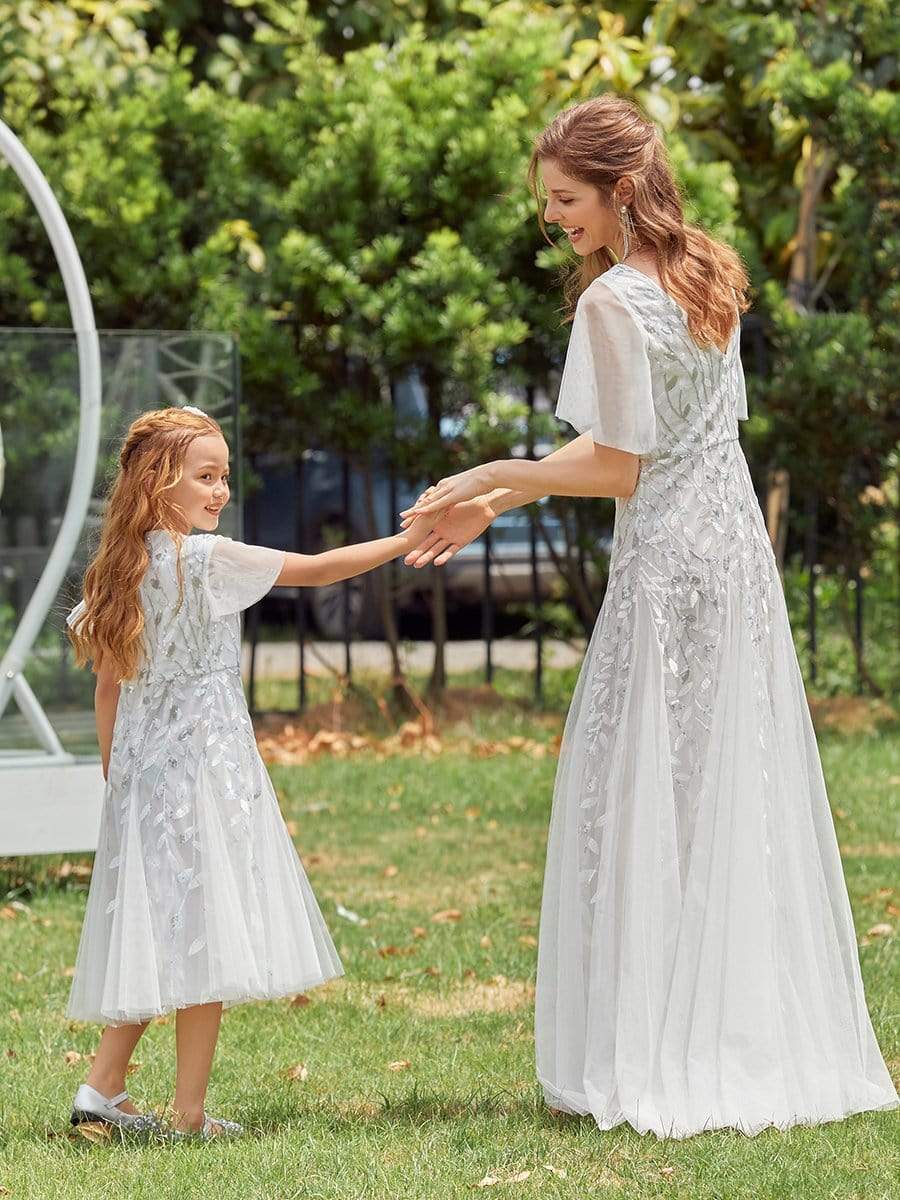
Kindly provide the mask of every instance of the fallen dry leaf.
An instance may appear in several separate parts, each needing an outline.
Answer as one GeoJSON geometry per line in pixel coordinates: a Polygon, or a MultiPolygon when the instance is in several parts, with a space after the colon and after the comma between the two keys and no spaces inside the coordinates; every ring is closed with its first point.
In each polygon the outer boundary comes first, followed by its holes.
{"type": "Polygon", "coordinates": [[[299,994],[294,996],[290,1003],[290,1007],[307,1007],[311,1002],[310,997],[305,994],[299,994]]]}
{"type": "Polygon", "coordinates": [[[16,919],[17,915],[18,915],[15,909],[8,905],[1,907],[0,910],[0,919],[5,920],[11,920],[16,919]]]}
{"type": "Polygon", "coordinates": [[[410,1060],[397,1060],[389,1063],[387,1066],[388,1071],[399,1072],[410,1068],[411,1064],[410,1060]]]}
{"type": "Polygon", "coordinates": [[[387,878],[391,878],[395,877],[398,873],[398,867],[392,864],[387,866],[384,870],[383,875],[387,878]]]}
{"type": "Polygon", "coordinates": [[[660,1169],[659,1173],[664,1177],[672,1177],[675,1173],[675,1166],[665,1166],[660,1169]]]}
{"type": "Polygon", "coordinates": [[[389,945],[378,948],[377,954],[383,958],[399,956],[408,956],[416,953],[416,948],[411,946],[402,948],[395,945],[389,945]]]}
{"type": "Polygon", "coordinates": [[[441,974],[441,970],[438,966],[430,965],[424,969],[423,973],[433,977],[439,977],[441,974]]]}
{"type": "Polygon", "coordinates": [[[462,918],[462,912],[457,909],[446,909],[432,915],[431,921],[435,923],[446,923],[458,921],[462,918]]]}
{"type": "Polygon", "coordinates": [[[527,947],[537,947],[537,939],[532,935],[523,935],[518,938],[519,943],[527,947]]]}
{"type": "Polygon", "coordinates": [[[98,1143],[109,1140],[111,1136],[111,1126],[98,1122],[83,1122],[74,1127],[75,1134],[84,1138],[93,1143],[98,1143]]]}
{"type": "Polygon", "coordinates": [[[893,926],[887,923],[879,923],[868,929],[866,936],[874,938],[889,936],[893,931],[893,926]]]}
{"type": "Polygon", "coordinates": [[[480,944],[481,948],[486,949],[490,948],[492,944],[492,941],[489,935],[483,935],[480,940],[480,944]]]}
{"type": "Polygon", "coordinates": [[[487,1175],[480,1180],[475,1186],[478,1188],[486,1188],[501,1183],[501,1179],[492,1175],[487,1175]]]}
{"type": "Polygon", "coordinates": [[[558,1168],[549,1163],[545,1163],[543,1168],[559,1178],[564,1179],[567,1177],[566,1169],[558,1168]]]}
{"type": "Polygon", "coordinates": [[[309,1074],[307,1066],[303,1063],[299,1063],[294,1066],[285,1070],[283,1074],[289,1079],[303,1082],[307,1080],[309,1074]]]}
{"type": "Polygon", "coordinates": [[[417,926],[412,929],[412,937],[419,939],[427,937],[427,931],[424,927],[417,926]]]}
{"type": "Polygon", "coordinates": [[[93,1056],[84,1054],[75,1050],[67,1050],[64,1055],[64,1062],[68,1065],[74,1065],[82,1062],[91,1060],[93,1056]]]}

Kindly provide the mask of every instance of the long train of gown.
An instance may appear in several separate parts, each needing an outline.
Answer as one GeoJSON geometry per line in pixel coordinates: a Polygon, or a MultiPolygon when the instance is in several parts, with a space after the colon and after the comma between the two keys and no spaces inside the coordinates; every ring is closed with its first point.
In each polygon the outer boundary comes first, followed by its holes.
{"type": "Polygon", "coordinates": [[[696,347],[682,309],[654,281],[622,263],[593,282],[578,302],[557,412],[597,441],[641,454],[640,480],[631,498],[618,501],[608,591],[584,660],[566,724],[554,795],[541,917],[536,1006],[536,1066],[549,1105],[592,1116],[602,1130],[627,1121],[638,1131],[679,1138],[726,1125],[745,1131],[826,1121],[899,1103],[878,1048],[864,998],[855,933],[823,776],[777,569],[736,430],[747,406],[736,331],[726,352],[696,347]]]}

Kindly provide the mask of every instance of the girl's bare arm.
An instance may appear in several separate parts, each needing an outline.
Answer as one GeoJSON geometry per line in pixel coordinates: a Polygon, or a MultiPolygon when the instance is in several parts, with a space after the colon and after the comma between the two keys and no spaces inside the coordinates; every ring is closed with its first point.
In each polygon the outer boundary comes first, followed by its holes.
{"type": "Polygon", "coordinates": [[[102,661],[95,667],[96,679],[94,703],[97,736],[101,754],[103,777],[107,780],[108,774],[113,732],[120,690],[120,686],[111,673],[106,672],[103,668],[102,661]]]}
{"type": "Polygon", "coordinates": [[[320,586],[335,583],[362,574],[412,550],[420,544],[434,526],[436,517],[416,519],[407,529],[398,534],[375,540],[337,548],[314,555],[306,555],[289,552],[285,554],[285,562],[274,586],[320,586]]]}

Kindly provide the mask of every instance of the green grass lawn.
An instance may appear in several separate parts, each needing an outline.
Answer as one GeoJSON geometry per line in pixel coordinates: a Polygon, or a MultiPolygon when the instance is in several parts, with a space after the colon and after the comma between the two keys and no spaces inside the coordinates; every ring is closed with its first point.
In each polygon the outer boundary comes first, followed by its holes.
{"type": "MultiPolygon", "coordinates": [[[[209,1099],[209,1111],[241,1120],[251,1132],[243,1141],[171,1146],[117,1141],[95,1144],[67,1132],[68,1106],[85,1064],[66,1064],[67,1051],[91,1052],[97,1028],[65,1020],[63,1013],[85,899],[86,881],[72,873],[59,879],[60,858],[0,862],[0,896],[23,905],[0,921],[0,1045],[4,1074],[0,1098],[0,1194],[16,1198],[291,1198],[345,1200],[358,1198],[557,1197],[811,1198],[896,1198],[900,1164],[897,1113],[865,1114],[824,1127],[765,1132],[752,1140],[730,1131],[667,1144],[623,1128],[600,1134],[590,1119],[555,1118],[544,1109],[534,1078],[532,1020],[536,925],[554,761],[519,752],[479,759],[456,751],[451,737],[435,759],[365,755],[272,769],[283,807],[346,965],[346,978],[311,993],[307,1004],[283,1002],[238,1007],[226,1013],[209,1099]],[[302,1062],[307,1078],[291,1079],[286,1072],[302,1062]],[[338,915],[338,905],[359,916],[360,924],[338,915]]],[[[887,724],[862,735],[822,734],[821,745],[859,935],[880,924],[896,926],[898,846],[896,797],[900,783],[900,726],[887,724]]],[[[897,935],[866,937],[860,952],[870,1008],[883,1052],[898,1075],[897,935]]],[[[137,1101],[159,1106],[171,1097],[174,1025],[168,1020],[150,1026],[129,1084],[137,1101]]],[[[530,735],[545,742],[559,727],[559,712],[537,717],[507,706],[474,718],[480,736],[530,735]]]]}

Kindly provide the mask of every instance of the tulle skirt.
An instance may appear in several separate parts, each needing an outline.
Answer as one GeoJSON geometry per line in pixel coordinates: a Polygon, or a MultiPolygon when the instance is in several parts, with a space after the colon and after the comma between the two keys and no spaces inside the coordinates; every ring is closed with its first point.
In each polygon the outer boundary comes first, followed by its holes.
{"type": "MultiPolygon", "coordinates": [[[[765,1127],[822,1122],[899,1103],[876,1042],[863,993],[855,933],[811,720],[778,576],[760,518],[736,553],[732,538],[708,573],[691,575],[640,538],[641,525],[620,505],[609,590],[588,649],[568,716],[555,786],[541,917],[536,1000],[536,1068],[550,1107],[592,1116],[602,1130],[627,1122],[639,1132],[678,1138],[725,1126],[751,1134],[765,1127]]],[[[746,475],[747,511],[757,510],[746,475]]]]}
{"type": "MultiPolygon", "coordinates": [[[[240,688],[240,680],[221,677],[204,692],[220,715],[231,714],[230,736],[212,744],[211,752],[170,757],[164,740],[156,754],[153,740],[146,741],[143,760],[130,776],[119,760],[111,765],[91,883],[67,1013],[74,1018],[111,1024],[135,1023],[186,1006],[221,1000],[225,1006],[298,993],[344,973],[342,965],[280,812],[272,784],[256,749],[241,697],[229,693],[240,688]]],[[[126,709],[116,727],[118,748],[128,744],[129,712],[141,711],[138,698],[123,696],[126,709]]],[[[195,725],[198,745],[210,742],[200,725],[195,725]]]]}

